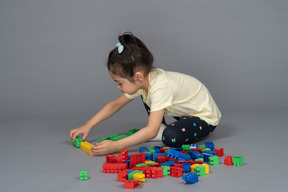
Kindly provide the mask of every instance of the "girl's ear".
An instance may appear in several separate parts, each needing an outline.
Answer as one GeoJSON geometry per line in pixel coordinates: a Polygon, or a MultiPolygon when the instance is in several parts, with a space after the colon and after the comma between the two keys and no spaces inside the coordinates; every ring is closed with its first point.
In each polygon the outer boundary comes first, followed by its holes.
{"type": "Polygon", "coordinates": [[[135,73],[134,76],[134,81],[143,81],[144,79],[144,74],[141,72],[139,71],[135,73]]]}

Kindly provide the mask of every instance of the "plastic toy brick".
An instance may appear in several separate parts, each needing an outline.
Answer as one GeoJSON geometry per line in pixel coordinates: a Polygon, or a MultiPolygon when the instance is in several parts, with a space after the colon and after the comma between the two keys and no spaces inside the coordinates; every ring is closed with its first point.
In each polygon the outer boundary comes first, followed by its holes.
{"type": "Polygon", "coordinates": [[[188,163],[183,163],[181,167],[183,168],[183,173],[187,173],[191,172],[190,166],[192,165],[188,163]]]}
{"type": "Polygon", "coordinates": [[[191,156],[190,158],[190,155],[184,154],[178,151],[174,150],[170,148],[169,150],[168,148],[167,155],[168,156],[172,158],[177,159],[181,158],[186,160],[190,160],[191,156]]]}
{"type": "Polygon", "coordinates": [[[127,181],[128,176],[128,172],[127,174],[128,169],[125,169],[121,171],[117,174],[118,178],[118,182],[125,182],[126,179],[127,181]]]}
{"type": "Polygon", "coordinates": [[[135,174],[134,175],[134,180],[135,180],[142,182],[140,183],[145,182],[145,175],[142,173],[137,173],[135,174]]]}
{"type": "Polygon", "coordinates": [[[110,139],[110,140],[115,141],[116,141],[120,140],[129,136],[125,135],[119,135],[119,136],[111,138],[110,139]]]}
{"type": "Polygon", "coordinates": [[[114,134],[100,139],[99,138],[98,142],[101,142],[105,140],[110,140],[115,137],[118,137],[120,135],[118,134],[114,134]]]}
{"type": "Polygon", "coordinates": [[[201,164],[201,167],[202,165],[205,169],[205,173],[206,175],[209,174],[209,165],[207,164],[201,164]]]}
{"type": "Polygon", "coordinates": [[[197,144],[190,144],[190,149],[197,149],[198,148],[197,144]]]}
{"type": "Polygon", "coordinates": [[[158,162],[158,157],[161,156],[166,156],[166,157],[168,160],[167,153],[155,153],[154,156],[154,161],[157,162],[158,162]]]}
{"type": "Polygon", "coordinates": [[[198,149],[203,149],[207,147],[204,145],[200,145],[199,144],[198,149]]]}
{"type": "Polygon", "coordinates": [[[126,180],[125,183],[125,189],[136,189],[134,188],[140,184],[140,181],[132,180],[126,180]]]}
{"type": "Polygon", "coordinates": [[[205,143],[206,148],[210,148],[213,152],[214,148],[214,143],[212,142],[205,142],[205,143]]]}
{"type": "Polygon", "coordinates": [[[178,160],[170,157],[168,157],[168,161],[174,161],[176,164],[178,161],[178,160]]]}
{"type": "Polygon", "coordinates": [[[117,160],[115,155],[106,155],[106,163],[117,163],[117,160]]]}
{"type": "Polygon", "coordinates": [[[155,152],[156,153],[160,153],[160,148],[156,146],[154,147],[153,148],[155,152]]]}
{"type": "Polygon", "coordinates": [[[82,141],[84,142],[81,142],[81,144],[80,148],[84,151],[91,155],[93,155],[91,152],[91,147],[95,146],[90,143],[86,141],[82,141]]]}
{"type": "Polygon", "coordinates": [[[196,172],[195,169],[197,166],[200,166],[200,164],[194,164],[190,166],[191,170],[191,172],[196,172]]]}
{"type": "Polygon", "coordinates": [[[147,167],[145,163],[140,163],[135,166],[137,167],[147,167]]]}
{"type": "Polygon", "coordinates": [[[200,161],[204,162],[204,158],[199,158],[197,159],[194,160],[199,162],[200,161]]]}
{"type": "Polygon", "coordinates": [[[148,160],[152,160],[153,162],[153,154],[149,152],[150,153],[145,152],[145,159],[148,160]]]}
{"type": "Polygon", "coordinates": [[[166,162],[168,159],[168,157],[166,156],[158,156],[157,158],[157,162],[161,164],[162,163],[166,162]]]}
{"type": "Polygon", "coordinates": [[[170,175],[170,167],[165,165],[160,166],[163,168],[163,175],[165,176],[170,175]]]}
{"type": "Polygon", "coordinates": [[[140,153],[149,152],[150,152],[148,148],[146,147],[140,147],[139,150],[140,153]]]}
{"type": "Polygon", "coordinates": [[[143,171],[143,174],[144,172],[146,178],[159,178],[163,177],[163,168],[161,167],[134,167],[133,170],[139,170],[143,171]]]}
{"type": "Polygon", "coordinates": [[[204,167],[201,165],[198,166],[194,168],[194,169],[198,176],[205,176],[205,167],[204,167]]]}
{"type": "Polygon", "coordinates": [[[225,156],[224,163],[224,164],[228,166],[232,166],[233,164],[233,159],[232,161],[233,157],[234,156],[225,156]]]}
{"type": "Polygon", "coordinates": [[[203,164],[203,161],[179,161],[178,164],[188,163],[192,165],[195,164],[203,164]]]}
{"type": "Polygon", "coordinates": [[[129,159],[128,156],[128,149],[125,149],[116,157],[117,163],[122,163],[129,159]]]}
{"type": "Polygon", "coordinates": [[[128,180],[137,180],[135,179],[134,179],[134,175],[137,173],[142,173],[143,175],[143,172],[139,170],[131,170],[131,172],[128,171],[128,180]]]}
{"type": "Polygon", "coordinates": [[[145,153],[140,153],[136,154],[131,154],[130,157],[130,163],[129,168],[131,169],[136,166],[136,165],[140,163],[144,163],[145,159],[145,153]]]}
{"type": "Polygon", "coordinates": [[[182,176],[183,181],[184,179],[186,183],[193,184],[198,182],[199,180],[198,181],[198,177],[197,173],[187,173],[189,174],[184,174],[186,175],[182,176]]]}
{"type": "Polygon", "coordinates": [[[79,173],[79,179],[82,180],[88,180],[88,170],[80,170],[79,173]]]}
{"type": "Polygon", "coordinates": [[[207,151],[211,151],[211,149],[209,148],[204,148],[203,150],[202,148],[202,153],[207,151]]]}
{"type": "Polygon", "coordinates": [[[74,146],[78,148],[80,148],[81,144],[82,141],[83,143],[83,140],[78,136],[77,135],[73,143],[72,138],[71,140],[74,146]]]}
{"type": "Polygon", "coordinates": [[[198,159],[201,158],[205,158],[203,157],[205,156],[197,151],[193,151],[192,149],[189,153],[189,155],[190,155],[192,160],[198,159]]]}
{"type": "Polygon", "coordinates": [[[138,129],[133,129],[128,131],[128,136],[129,136],[137,132],[138,131],[140,130],[138,129]]]}
{"type": "Polygon", "coordinates": [[[238,167],[243,166],[244,158],[241,156],[234,156],[232,159],[232,161],[235,167],[236,166],[238,167]]]}
{"type": "Polygon", "coordinates": [[[193,148],[189,151],[198,151],[196,152],[202,153],[202,148],[193,148]]]}
{"type": "Polygon", "coordinates": [[[174,167],[182,168],[182,164],[175,163],[173,166],[174,167]]]}
{"type": "Polygon", "coordinates": [[[168,147],[163,147],[161,148],[160,149],[160,153],[166,153],[166,151],[170,148],[168,147]]]}
{"type": "Polygon", "coordinates": [[[209,162],[209,157],[214,156],[212,154],[206,153],[202,153],[203,156],[204,154],[204,162],[208,162],[207,163],[209,162]]]}
{"type": "Polygon", "coordinates": [[[209,150],[202,152],[205,153],[210,154],[214,156],[218,156],[217,153],[217,152],[209,150]]]}
{"type": "Polygon", "coordinates": [[[155,150],[152,148],[148,148],[150,153],[152,153],[154,155],[155,154],[155,150]]]}
{"type": "Polygon", "coordinates": [[[212,165],[219,165],[219,157],[217,156],[212,156],[208,158],[209,160],[209,164],[212,165]]]}
{"type": "Polygon", "coordinates": [[[168,161],[164,163],[159,164],[161,165],[160,166],[164,165],[169,166],[173,166],[175,163],[175,161],[168,161]]]}
{"type": "Polygon", "coordinates": [[[153,167],[160,167],[160,164],[156,162],[152,162],[154,163],[148,163],[148,166],[153,167]]]}
{"type": "Polygon", "coordinates": [[[217,153],[218,157],[222,157],[224,154],[224,149],[222,148],[216,148],[213,150],[217,153]]]}
{"type": "Polygon", "coordinates": [[[125,169],[128,169],[128,164],[126,163],[104,163],[103,166],[103,173],[118,173],[125,169]]]}
{"type": "Polygon", "coordinates": [[[183,176],[183,168],[182,168],[171,166],[170,169],[170,176],[175,177],[179,177],[183,176]]]}

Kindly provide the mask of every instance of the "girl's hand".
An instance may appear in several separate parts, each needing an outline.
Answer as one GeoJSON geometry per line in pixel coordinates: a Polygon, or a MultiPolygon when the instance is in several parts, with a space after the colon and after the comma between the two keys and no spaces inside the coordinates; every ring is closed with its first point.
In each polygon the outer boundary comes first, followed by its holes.
{"type": "Polygon", "coordinates": [[[110,154],[118,150],[117,147],[118,147],[116,142],[114,141],[109,140],[105,140],[101,142],[96,144],[97,145],[91,148],[91,153],[98,156],[99,155],[105,155],[110,154]]]}
{"type": "Polygon", "coordinates": [[[82,140],[85,140],[86,138],[89,134],[92,128],[92,127],[86,124],[84,125],[79,127],[75,129],[71,129],[70,132],[70,138],[72,139],[73,143],[77,135],[82,134],[82,140]]]}

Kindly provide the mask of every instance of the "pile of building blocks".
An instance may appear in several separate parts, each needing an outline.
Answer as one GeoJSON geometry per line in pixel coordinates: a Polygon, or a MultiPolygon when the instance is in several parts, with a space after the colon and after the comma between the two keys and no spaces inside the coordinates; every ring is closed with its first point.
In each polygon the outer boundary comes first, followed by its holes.
{"type": "MultiPolygon", "coordinates": [[[[118,182],[124,182],[125,189],[133,189],[140,184],[144,183],[146,178],[161,178],[168,175],[174,177],[182,178],[186,183],[191,184],[198,182],[200,177],[209,174],[209,166],[214,166],[219,165],[219,157],[224,156],[224,148],[214,148],[214,144],[211,142],[205,142],[205,145],[196,146],[196,144],[184,145],[180,148],[171,148],[163,146],[156,146],[152,148],[143,147],[139,148],[139,153],[133,154],[129,154],[127,149],[123,150],[119,155],[106,155],[106,163],[103,164],[103,173],[117,173],[118,178],[118,182]]],[[[224,161],[226,165],[242,166],[244,161],[243,157],[237,156],[226,156],[224,161]]]]}
{"type": "MultiPolygon", "coordinates": [[[[125,189],[133,189],[140,184],[144,183],[147,178],[161,178],[169,175],[169,176],[181,178],[188,184],[193,184],[199,181],[199,176],[204,176],[209,174],[209,165],[215,166],[219,164],[219,157],[224,156],[224,148],[215,148],[213,142],[205,142],[205,145],[190,144],[180,146],[182,147],[177,148],[162,146],[156,146],[152,148],[143,147],[139,148],[139,153],[129,154],[127,149],[122,150],[119,155],[106,155],[106,163],[103,164],[103,173],[117,173],[118,178],[118,182],[124,182],[125,189]]],[[[243,166],[244,158],[240,156],[225,156],[224,165],[231,166],[233,165],[237,167],[243,166]]],[[[82,140],[78,135],[73,143],[75,147],[79,148],[91,155],[90,149],[94,145],[82,140]]],[[[80,180],[88,180],[88,170],[79,171],[80,180]]],[[[115,135],[103,138],[99,141],[120,137],[115,135]]],[[[136,130],[131,130],[130,135],[138,131],[136,130]]]]}

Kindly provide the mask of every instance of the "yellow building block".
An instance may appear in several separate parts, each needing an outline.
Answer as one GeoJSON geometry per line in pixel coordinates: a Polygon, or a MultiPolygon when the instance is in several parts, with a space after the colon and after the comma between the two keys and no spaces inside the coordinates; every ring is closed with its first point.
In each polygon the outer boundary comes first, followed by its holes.
{"type": "Polygon", "coordinates": [[[194,164],[190,166],[191,170],[191,172],[195,172],[194,168],[198,166],[200,166],[200,164],[194,164]]]}
{"type": "Polygon", "coordinates": [[[148,163],[151,163],[155,161],[147,160],[144,162],[147,168],[149,166],[148,163]]]}
{"type": "Polygon", "coordinates": [[[81,142],[81,144],[80,148],[84,151],[91,155],[93,155],[90,150],[92,146],[93,147],[95,146],[90,143],[86,141],[82,141],[84,142],[81,142]]]}
{"type": "Polygon", "coordinates": [[[134,180],[136,180],[141,182],[145,182],[145,174],[141,173],[138,173],[134,174],[134,180]]]}
{"type": "Polygon", "coordinates": [[[204,163],[200,165],[204,166],[202,167],[205,167],[205,173],[206,175],[209,174],[209,165],[204,163]]]}

